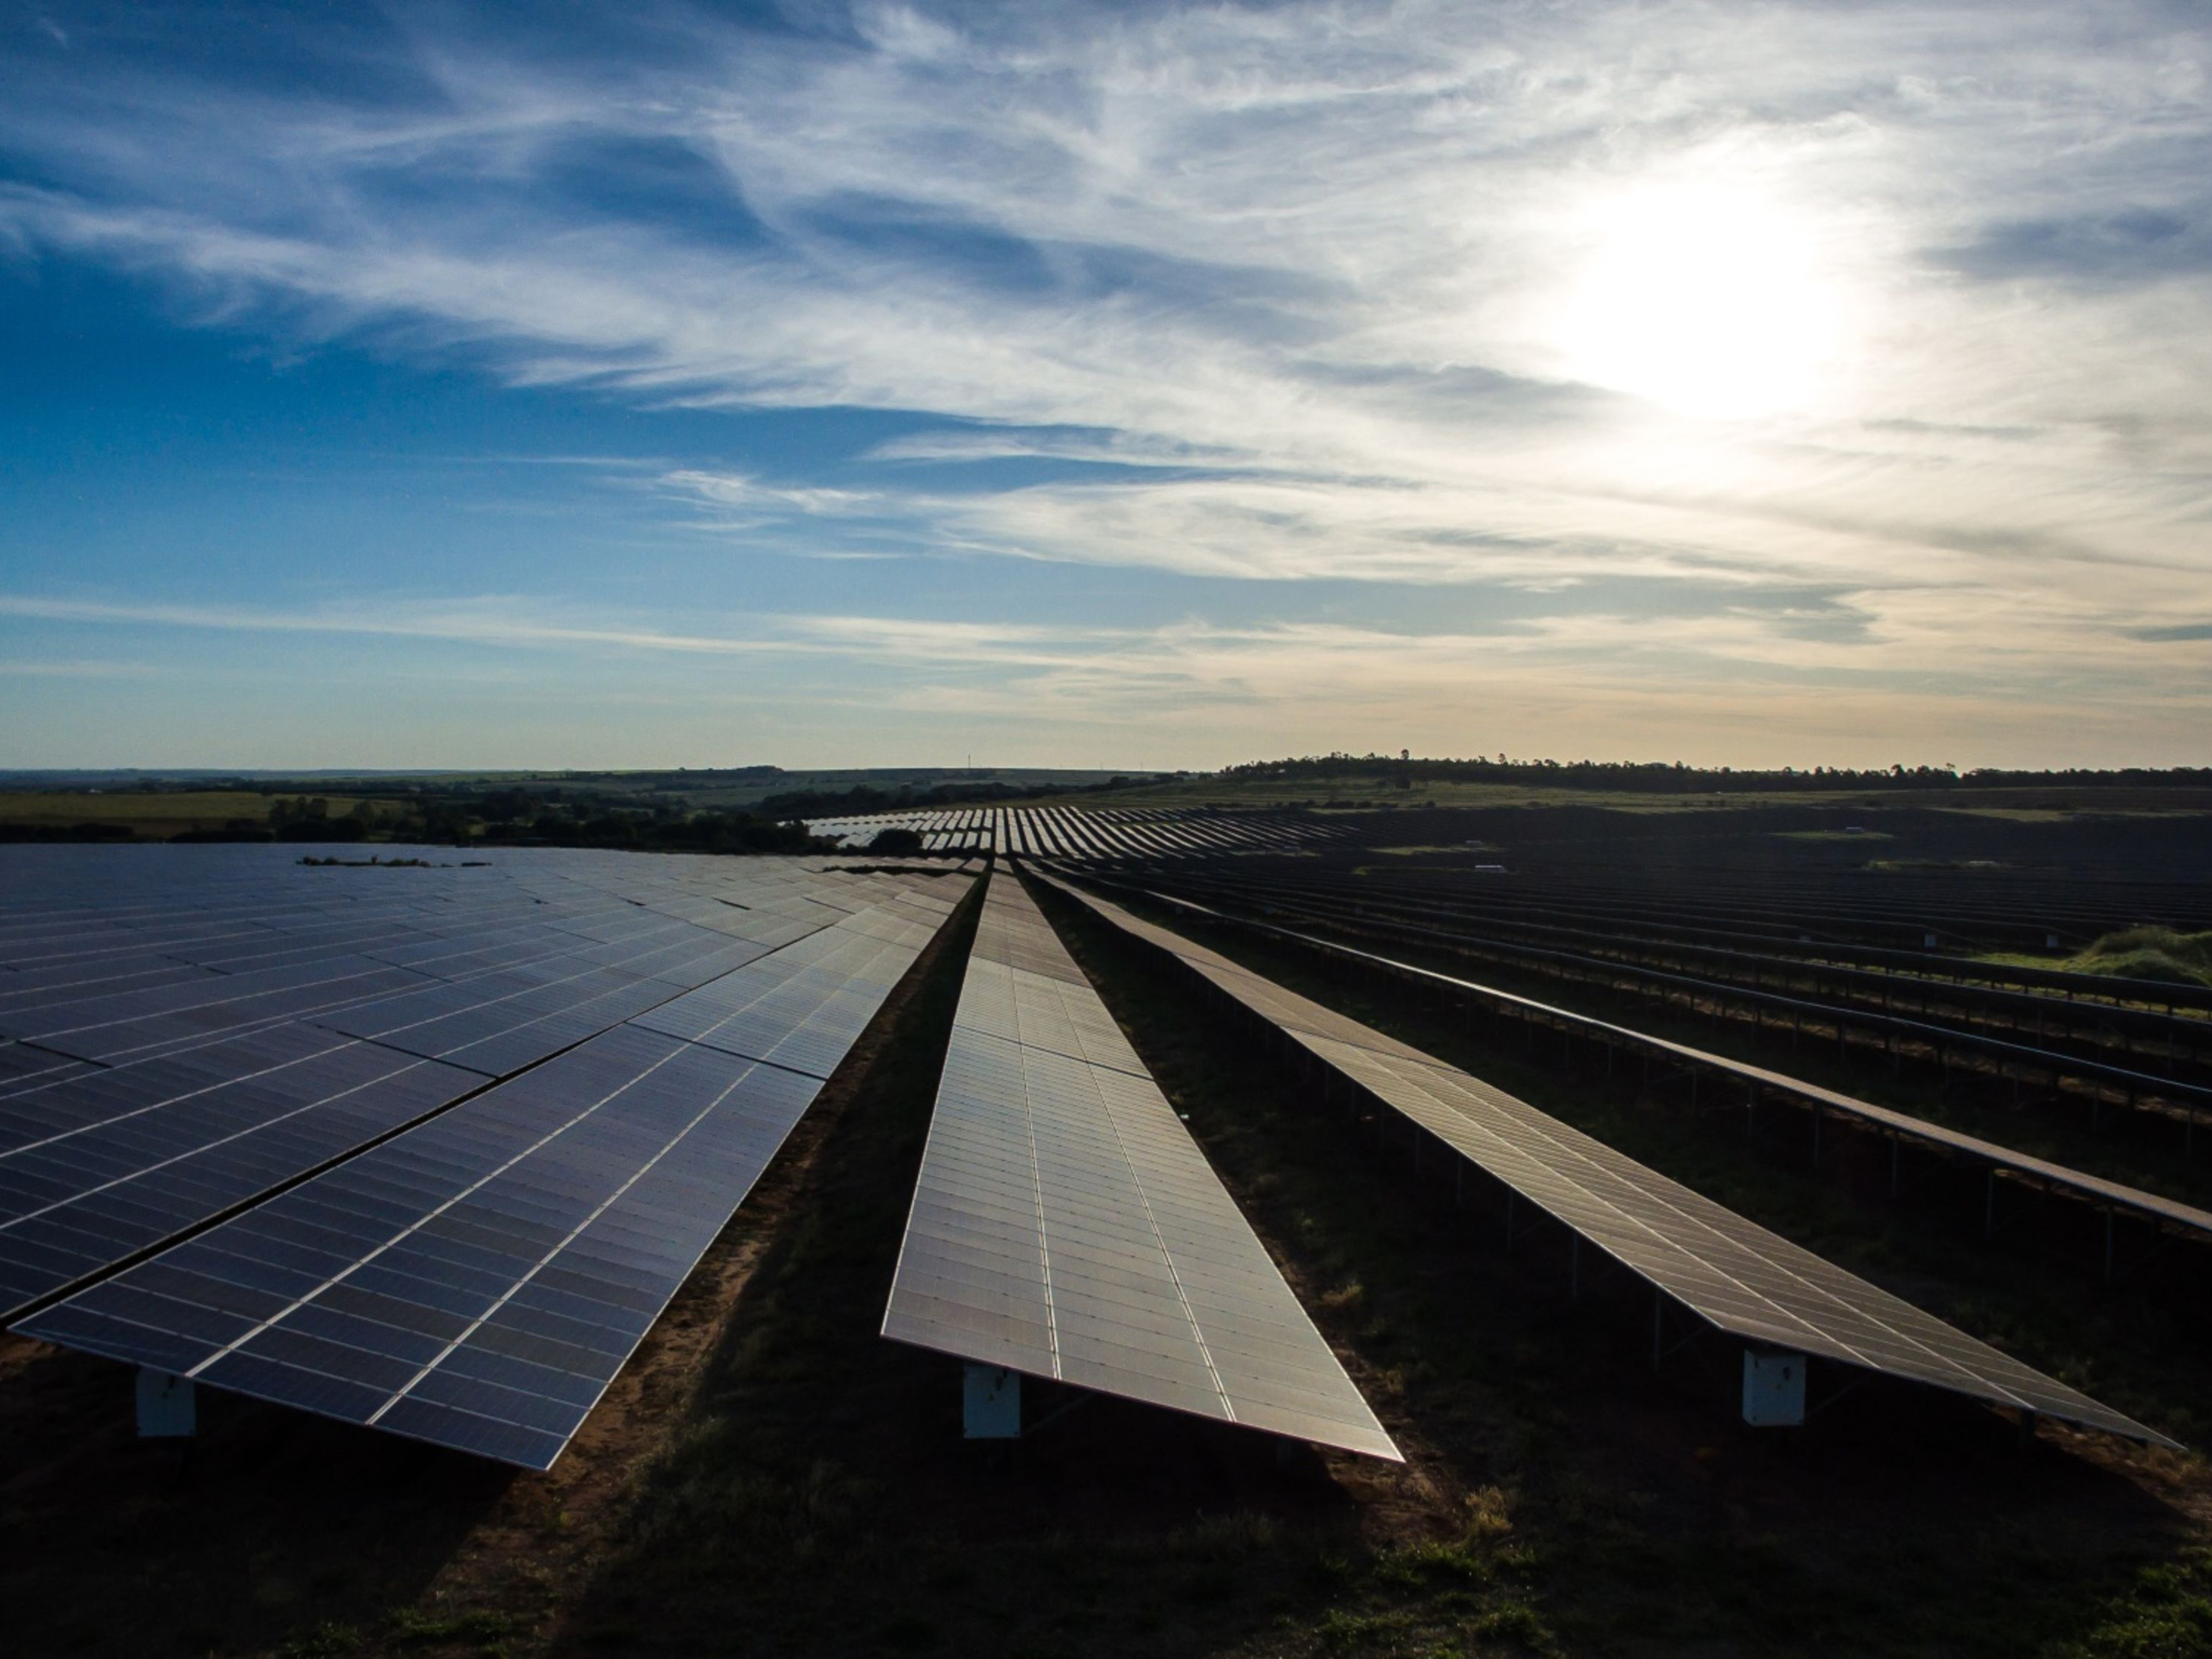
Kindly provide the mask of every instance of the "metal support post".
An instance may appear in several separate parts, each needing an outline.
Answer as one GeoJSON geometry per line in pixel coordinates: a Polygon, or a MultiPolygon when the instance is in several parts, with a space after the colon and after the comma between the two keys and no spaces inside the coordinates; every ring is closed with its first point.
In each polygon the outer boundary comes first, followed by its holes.
{"type": "Polygon", "coordinates": [[[137,1428],[140,1438],[188,1438],[196,1435],[196,1385],[187,1378],[143,1365],[137,1373],[136,1390],[137,1428]]]}

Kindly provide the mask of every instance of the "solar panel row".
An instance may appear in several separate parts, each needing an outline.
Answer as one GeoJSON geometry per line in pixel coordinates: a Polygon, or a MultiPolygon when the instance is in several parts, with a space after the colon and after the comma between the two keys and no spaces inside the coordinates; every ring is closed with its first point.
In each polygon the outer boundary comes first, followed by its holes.
{"type": "Polygon", "coordinates": [[[1717,1328],[1750,1342],[1796,1351],[2151,1443],[2173,1445],[2166,1437],[2039,1372],[1468,1073],[1286,989],[1218,954],[1104,900],[1054,882],[1104,920],[1163,951],[1333,1069],[1717,1328]]]}
{"type": "MultiPolygon", "coordinates": [[[[1413,980],[1456,988],[1479,996],[1484,1002],[1609,1042],[1616,1042],[1730,1077],[1782,1097],[1800,1099],[1820,1111],[1945,1151],[1993,1170],[2014,1174],[2041,1188],[2080,1197],[2107,1211],[2140,1217],[2181,1237],[2212,1237],[2212,1212],[2008,1147],[1947,1126],[1720,1054],[1594,1018],[1525,996],[1401,961],[1337,940],[1267,923],[1249,923],[1325,951],[1376,965],[1413,980]]],[[[1164,892],[1157,896],[1200,915],[1221,915],[1187,898],[1164,892]]]]}
{"type": "Polygon", "coordinates": [[[536,1468],[549,1466],[821,1086],[819,1079],[732,1059],[672,1038],[623,1026],[21,1324],[27,1334],[318,1412],[536,1468]]]}
{"type": "Polygon", "coordinates": [[[811,832],[854,846],[865,845],[884,829],[908,829],[921,836],[927,851],[972,846],[1019,855],[1099,859],[1265,851],[1293,852],[1338,837],[1339,830],[1324,821],[1281,813],[1221,813],[1190,809],[1034,807],[954,809],[879,814],[811,821],[811,832]]]}
{"type": "Polygon", "coordinates": [[[1004,873],[991,880],[967,969],[913,1206],[883,1327],[884,1335],[968,1359],[1395,1460],[1398,1454],[1146,1068],[1017,878],[1004,873]]]}
{"type": "MultiPolygon", "coordinates": [[[[538,850],[406,872],[301,868],[289,848],[14,849],[0,864],[0,1308],[20,1308],[110,1273],[18,1325],[32,1334],[324,1413],[535,1468],[554,1461],[968,883],[808,869],[800,860],[660,859],[538,850]]],[[[1397,1455],[1048,924],[1011,877],[995,882],[980,923],[884,1333],[973,1358],[1388,1457],[1397,1455]]],[[[2164,1438],[1460,1072],[1100,901],[1078,897],[1154,942],[1316,1057],[1723,1332],[2144,1439],[2164,1438]]],[[[1108,846],[1092,825],[1034,819],[1010,834],[1083,854],[1108,846]]]]}
{"type": "Polygon", "coordinates": [[[0,1310],[17,1310],[481,1087],[481,1076],[303,1025],[289,1024],[131,1066],[100,1070],[0,1103],[0,1310]]]}
{"type": "MultiPolygon", "coordinates": [[[[0,1085],[0,1259],[11,1294],[74,1281],[477,1089],[475,1096],[18,1323],[27,1334],[301,1407],[535,1468],[550,1465],[969,882],[807,870],[794,861],[507,855],[514,892],[485,884],[439,915],[435,891],[409,896],[409,928],[379,896],[370,901],[420,969],[441,963],[456,975],[276,1024],[246,1017],[210,1041],[155,1046],[128,1063],[59,1077],[25,1072],[0,1085]],[[725,1023],[700,1042],[628,1021],[710,994],[729,1007],[773,1008],[739,1033],[725,1023]],[[487,946],[470,914],[530,917],[487,946]],[[524,1068],[496,1082],[422,1051],[524,1068]],[[440,935],[419,926],[427,900],[440,935]]],[[[274,924],[246,896],[224,896],[213,926],[274,924]]],[[[50,956],[62,935],[19,925],[0,951],[50,956]]]]}
{"type": "Polygon", "coordinates": [[[307,871],[257,848],[193,848],[180,871],[168,849],[72,849],[75,859],[32,859],[50,879],[35,898],[17,897],[0,937],[0,986],[11,987],[27,963],[74,963],[74,979],[15,996],[0,1018],[10,1064],[0,1070],[0,1311],[10,1313],[641,1011],[709,976],[852,915],[815,895],[825,884],[860,895],[875,878],[818,876],[786,861],[758,860],[737,878],[697,860],[642,860],[623,898],[568,878],[597,867],[568,854],[512,854],[499,872],[307,871]],[[241,945],[314,938],[327,959],[406,958],[402,988],[333,1000],[313,965],[295,971],[314,989],[311,1006],[271,1016],[269,977],[199,967],[188,1028],[177,1032],[173,992],[161,1006],[123,1001],[103,977],[138,960],[113,939],[149,934],[177,956],[236,957],[241,945]],[[166,867],[152,890],[170,903],[139,910],[130,900],[149,858],[166,867]],[[703,880],[720,890],[702,912],[695,890],[703,880]]]}

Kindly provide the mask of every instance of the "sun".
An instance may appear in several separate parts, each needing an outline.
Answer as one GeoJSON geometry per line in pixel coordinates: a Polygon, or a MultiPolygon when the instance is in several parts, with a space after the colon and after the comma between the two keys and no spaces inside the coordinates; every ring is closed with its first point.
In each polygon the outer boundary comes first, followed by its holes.
{"type": "Polygon", "coordinates": [[[1640,187],[1595,205],[1579,228],[1585,254],[1566,284],[1557,340],[1573,378],[1642,397],[1681,413],[1720,419],[1744,419],[1805,408],[1820,401],[1838,366],[1844,295],[1815,227],[1807,216],[1756,189],[1722,184],[1670,183],[1640,187]]]}

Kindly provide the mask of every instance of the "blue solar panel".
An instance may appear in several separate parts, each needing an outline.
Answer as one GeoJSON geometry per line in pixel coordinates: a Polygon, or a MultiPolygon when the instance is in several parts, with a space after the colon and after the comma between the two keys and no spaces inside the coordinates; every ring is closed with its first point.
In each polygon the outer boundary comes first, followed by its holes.
{"type": "MultiPolygon", "coordinates": [[[[435,872],[406,906],[384,890],[367,896],[389,949],[341,917],[358,882],[319,889],[256,848],[240,852],[216,905],[232,921],[282,887],[282,931],[330,953],[304,967],[217,975],[236,995],[210,999],[199,984],[84,998],[38,1017],[44,1036],[123,1061],[100,1069],[16,1044],[0,1048],[1,1297],[40,1297],[191,1229],[204,1230],[24,1319],[27,1334],[347,1419],[533,1467],[550,1464],[967,885],[809,870],[793,860],[712,860],[565,853],[505,854],[501,884],[435,872]],[[708,1041],[645,1027],[659,1011],[686,1003],[708,1041]],[[331,1167],[210,1227],[208,1218],[336,1158],[331,1167]],[[742,1008],[752,1055],[714,1041],[742,1008]]],[[[235,927],[201,933],[240,948],[235,927]]],[[[151,907],[128,927],[161,925],[151,907]]]]}

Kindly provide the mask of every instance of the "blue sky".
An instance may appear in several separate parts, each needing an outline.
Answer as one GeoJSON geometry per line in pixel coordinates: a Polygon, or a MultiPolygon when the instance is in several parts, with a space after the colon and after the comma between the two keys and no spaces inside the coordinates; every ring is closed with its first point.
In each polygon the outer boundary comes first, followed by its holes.
{"type": "Polygon", "coordinates": [[[2197,4],[743,6],[6,6],[0,44],[0,767],[1010,763],[1185,767],[1337,747],[1773,763],[2203,763],[2212,686],[2212,15],[2197,4]]]}

